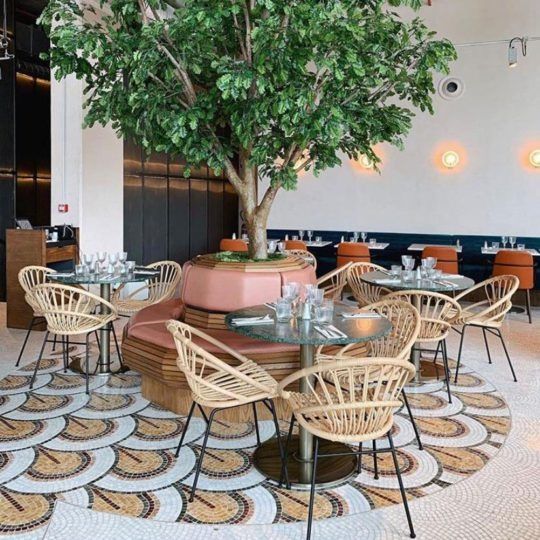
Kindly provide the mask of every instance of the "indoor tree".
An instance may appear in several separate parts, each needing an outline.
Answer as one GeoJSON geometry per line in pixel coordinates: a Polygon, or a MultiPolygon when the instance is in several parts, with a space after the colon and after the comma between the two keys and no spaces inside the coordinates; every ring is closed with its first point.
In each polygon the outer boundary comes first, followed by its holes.
{"type": "Polygon", "coordinates": [[[433,73],[446,71],[456,52],[448,40],[438,40],[419,18],[404,18],[393,9],[401,6],[418,10],[422,0],[115,0],[103,1],[51,0],[41,19],[51,37],[51,63],[58,80],[72,73],[85,82],[87,125],[111,123],[118,133],[138,141],[148,152],[158,151],[181,157],[187,164],[185,174],[203,162],[218,172],[224,171],[239,197],[250,242],[250,257],[266,259],[266,224],[271,205],[280,189],[294,190],[299,172],[311,169],[316,175],[328,167],[339,166],[343,155],[356,160],[362,154],[378,164],[372,145],[383,142],[401,146],[416,110],[432,112],[433,73]],[[264,193],[258,193],[259,179],[268,178],[269,186],[264,193]]]}

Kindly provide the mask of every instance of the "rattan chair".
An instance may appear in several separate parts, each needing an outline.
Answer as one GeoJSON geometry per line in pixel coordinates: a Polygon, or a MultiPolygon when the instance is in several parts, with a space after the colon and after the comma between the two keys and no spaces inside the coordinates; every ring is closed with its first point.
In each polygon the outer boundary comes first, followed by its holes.
{"type": "MultiPolygon", "coordinates": [[[[282,464],[284,459],[284,450],[282,445],[278,420],[273,400],[277,395],[277,381],[256,363],[200,330],[177,320],[170,320],[166,327],[173,336],[178,354],[177,364],[185,376],[191,392],[193,401],[189,411],[185,426],[175,454],[178,458],[184,438],[196,406],[198,407],[206,421],[207,425],[200,454],[198,459],[195,476],[189,501],[193,501],[212,423],[215,415],[218,411],[235,407],[249,405],[253,410],[257,441],[257,446],[261,445],[256,408],[256,403],[260,402],[268,408],[273,418],[282,464]],[[203,342],[213,345],[234,359],[239,365],[234,366],[218,358],[193,341],[194,337],[203,342]],[[202,407],[207,407],[212,410],[207,417],[202,407]]],[[[283,474],[288,485],[287,474],[284,470],[283,474]]]]}
{"type": "MultiPolygon", "coordinates": [[[[57,284],[41,284],[33,288],[32,294],[40,313],[44,316],[47,323],[47,330],[33,374],[30,384],[32,389],[41,362],[44,350],[50,334],[61,337],[64,345],[64,369],[67,369],[68,356],[69,352],[66,348],[67,338],[82,334],[86,336],[85,342],[86,348],[85,359],[86,381],[86,393],[89,394],[89,339],[91,334],[111,324],[112,330],[114,332],[113,322],[118,316],[114,306],[100,297],[80,288],[57,284]],[[100,308],[101,313],[94,313],[95,307],[100,308]],[[88,307],[93,306],[91,311],[88,307]]],[[[118,355],[121,359],[118,343],[115,336],[118,355]]]]}
{"type": "Polygon", "coordinates": [[[347,263],[345,266],[339,267],[328,273],[320,277],[317,281],[317,287],[324,290],[324,297],[333,300],[341,300],[343,290],[347,283],[346,278],[346,274],[347,270],[352,263],[347,263]]]}
{"type": "MultiPolygon", "coordinates": [[[[295,372],[281,381],[279,388],[280,396],[287,400],[292,409],[294,417],[302,427],[314,436],[314,457],[312,465],[310,498],[308,510],[307,539],[311,537],[314,499],[318,459],[326,457],[335,457],[337,454],[324,455],[319,453],[319,438],[352,445],[374,440],[386,435],[389,443],[389,449],[376,450],[376,453],[391,452],[401,495],[409,526],[411,538],[415,537],[414,529],[400,472],[391,432],[394,419],[394,409],[402,405],[399,398],[404,385],[414,376],[415,368],[408,360],[392,358],[365,358],[345,359],[339,357],[333,362],[321,364],[295,372]],[[307,393],[286,390],[289,386],[297,384],[300,379],[307,380],[307,393]]],[[[363,451],[349,453],[359,456],[363,451]]]]}
{"type": "Polygon", "coordinates": [[[296,256],[302,258],[306,262],[314,267],[315,271],[317,268],[317,259],[312,253],[307,250],[297,249],[293,249],[289,250],[285,250],[285,254],[292,256],[296,256]]]}
{"type": "Polygon", "coordinates": [[[348,267],[346,277],[347,283],[351,289],[354,297],[360,307],[363,307],[380,301],[383,297],[392,291],[383,287],[376,286],[362,281],[361,276],[366,273],[370,272],[379,271],[385,273],[389,273],[386,269],[378,265],[367,262],[357,262],[352,264],[348,267]]]}
{"type": "Polygon", "coordinates": [[[34,287],[41,284],[47,283],[47,276],[56,271],[49,268],[40,266],[26,266],[19,271],[18,276],[19,283],[25,294],[25,300],[32,310],[32,317],[15,366],[19,366],[31,332],[36,325],[42,323],[44,316],[32,294],[34,287]]]}
{"type": "Polygon", "coordinates": [[[145,284],[133,291],[127,294],[122,296],[123,286],[120,287],[113,293],[112,302],[117,310],[119,315],[129,317],[144,308],[157,303],[172,299],[175,295],[181,280],[182,273],[182,269],[180,265],[173,261],[161,261],[148,265],[146,268],[160,271],[159,275],[148,279],[145,284]]]}
{"type": "Polygon", "coordinates": [[[455,375],[455,382],[457,382],[465,333],[467,327],[477,327],[482,329],[485,345],[490,365],[492,360],[487,337],[488,332],[500,338],[513,378],[517,382],[515,372],[501,330],[502,325],[508,312],[512,306],[512,297],[519,287],[519,280],[516,276],[504,275],[490,278],[476,285],[456,296],[455,300],[459,302],[466,301],[470,295],[474,296],[483,291],[485,298],[462,307],[459,315],[455,317],[454,327],[461,335],[455,375]],[[455,326],[462,326],[461,332],[455,326]]]}
{"type": "Polygon", "coordinates": [[[420,331],[418,335],[417,342],[413,347],[413,351],[434,351],[422,348],[422,344],[436,344],[434,362],[440,349],[442,355],[446,387],[449,403],[453,402],[450,387],[450,372],[448,364],[448,360],[446,340],[454,322],[461,314],[461,307],[455,299],[441,293],[418,290],[410,291],[401,291],[392,293],[385,298],[390,299],[397,299],[406,301],[412,304],[419,312],[421,319],[420,331]]]}
{"type": "MultiPolygon", "coordinates": [[[[320,350],[316,357],[316,362],[334,361],[335,357],[344,358],[353,357],[357,358],[376,357],[399,358],[408,359],[420,332],[421,324],[421,318],[417,309],[408,302],[394,299],[387,299],[367,306],[361,311],[375,312],[387,318],[392,324],[391,332],[385,336],[360,344],[350,344],[343,347],[333,356],[323,353],[324,349],[320,350]]],[[[423,449],[419,431],[410,407],[405,389],[402,392],[403,401],[408,413],[415,435],[419,449],[423,449]]],[[[374,453],[375,477],[378,478],[378,471],[376,455],[374,453]]],[[[361,468],[360,459],[358,465],[358,473],[361,468]]],[[[376,451],[376,444],[374,439],[373,447],[376,451]]]]}

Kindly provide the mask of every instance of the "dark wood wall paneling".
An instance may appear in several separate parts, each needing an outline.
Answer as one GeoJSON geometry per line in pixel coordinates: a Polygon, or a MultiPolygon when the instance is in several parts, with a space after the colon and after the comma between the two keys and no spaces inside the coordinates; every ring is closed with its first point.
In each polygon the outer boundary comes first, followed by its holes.
{"type": "Polygon", "coordinates": [[[238,222],[238,199],[233,189],[224,177],[217,177],[206,166],[192,171],[190,179],[184,177],[184,165],[180,160],[171,158],[164,154],[153,154],[147,158],[136,144],[127,141],[124,146],[124,244],[129,258],[146,264],[165,259],[174,260],[182,263],[197,255],[218,250],[220,240],[236,231],[238,222]]]}

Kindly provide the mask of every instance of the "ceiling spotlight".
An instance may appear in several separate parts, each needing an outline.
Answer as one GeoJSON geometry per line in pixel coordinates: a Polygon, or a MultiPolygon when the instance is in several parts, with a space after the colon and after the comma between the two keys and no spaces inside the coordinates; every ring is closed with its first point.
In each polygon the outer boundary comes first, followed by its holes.
{"type": "Polygon", "coordinates": [[[540,149],[536,149],[531,152],[529,156],[529,160],[532,166],[536,168],[540,168],[540,149]]]}
{"type": "Polygon", "coordinates": [[[508,55],[508,59],[509,67],[513,68],[517,66],[518,62],[518,43],[520,46],[523,57],[525,57],[527,53],[527,38],[523,37],[516,37],[509,41],[508,55]]]}
{"type": "Polygon", "coordinates": [[[458,153],[454,151],[446,151],[442,156],[442,162],[445,168],[452,169],[454,168],[459,164],[460,158],[458,153]]]}

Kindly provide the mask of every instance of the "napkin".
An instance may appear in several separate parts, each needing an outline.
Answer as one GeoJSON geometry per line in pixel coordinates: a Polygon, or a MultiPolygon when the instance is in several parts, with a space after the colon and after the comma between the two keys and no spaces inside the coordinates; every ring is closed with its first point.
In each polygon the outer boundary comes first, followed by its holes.
{"type": "Polygon", "coordinates": [[[156,275],[158,272],[154,270],[135,270],[134,272],[135,274],[148,275],[156,275]]]}
{"type": "Polygon", "coordinates": [[[384,284],[398,284],[402,281],[398,278],[381,278],[383,279],[379,279],[373,280],[376,282],[375,283],[383,285],[384,284]]]}
{"type": "Polygon", "coordinates": [[[360,319],[363,318],[379,318],[383,317],[379,314],[374,312],[345,312],[340,315],[344,318],[360,319]]]}
{"type": "Polygon", "coordinates": [[[252,317],[237,318],[231,320],[231,324],[238,326],[245,326],[256,325],[271,324],[274,322],[273,318],[268,315],[264,315],[266,316],[252,317]]]}
{"type": "Polygon", "coordinates": [[[74,273],[64,273],[56,272],[51,276],[54,280],[54,277],[61,277],[59,278],[68,277],[73,277],[74,275],[74,273]]]}
{"type": "Polygon", "coordinates": [[[443,275],[441,277],[449,279],[455,278],[454,279],[464,278],[462,277],[465,277],[459,274],[441,274],[443,275]]]}

